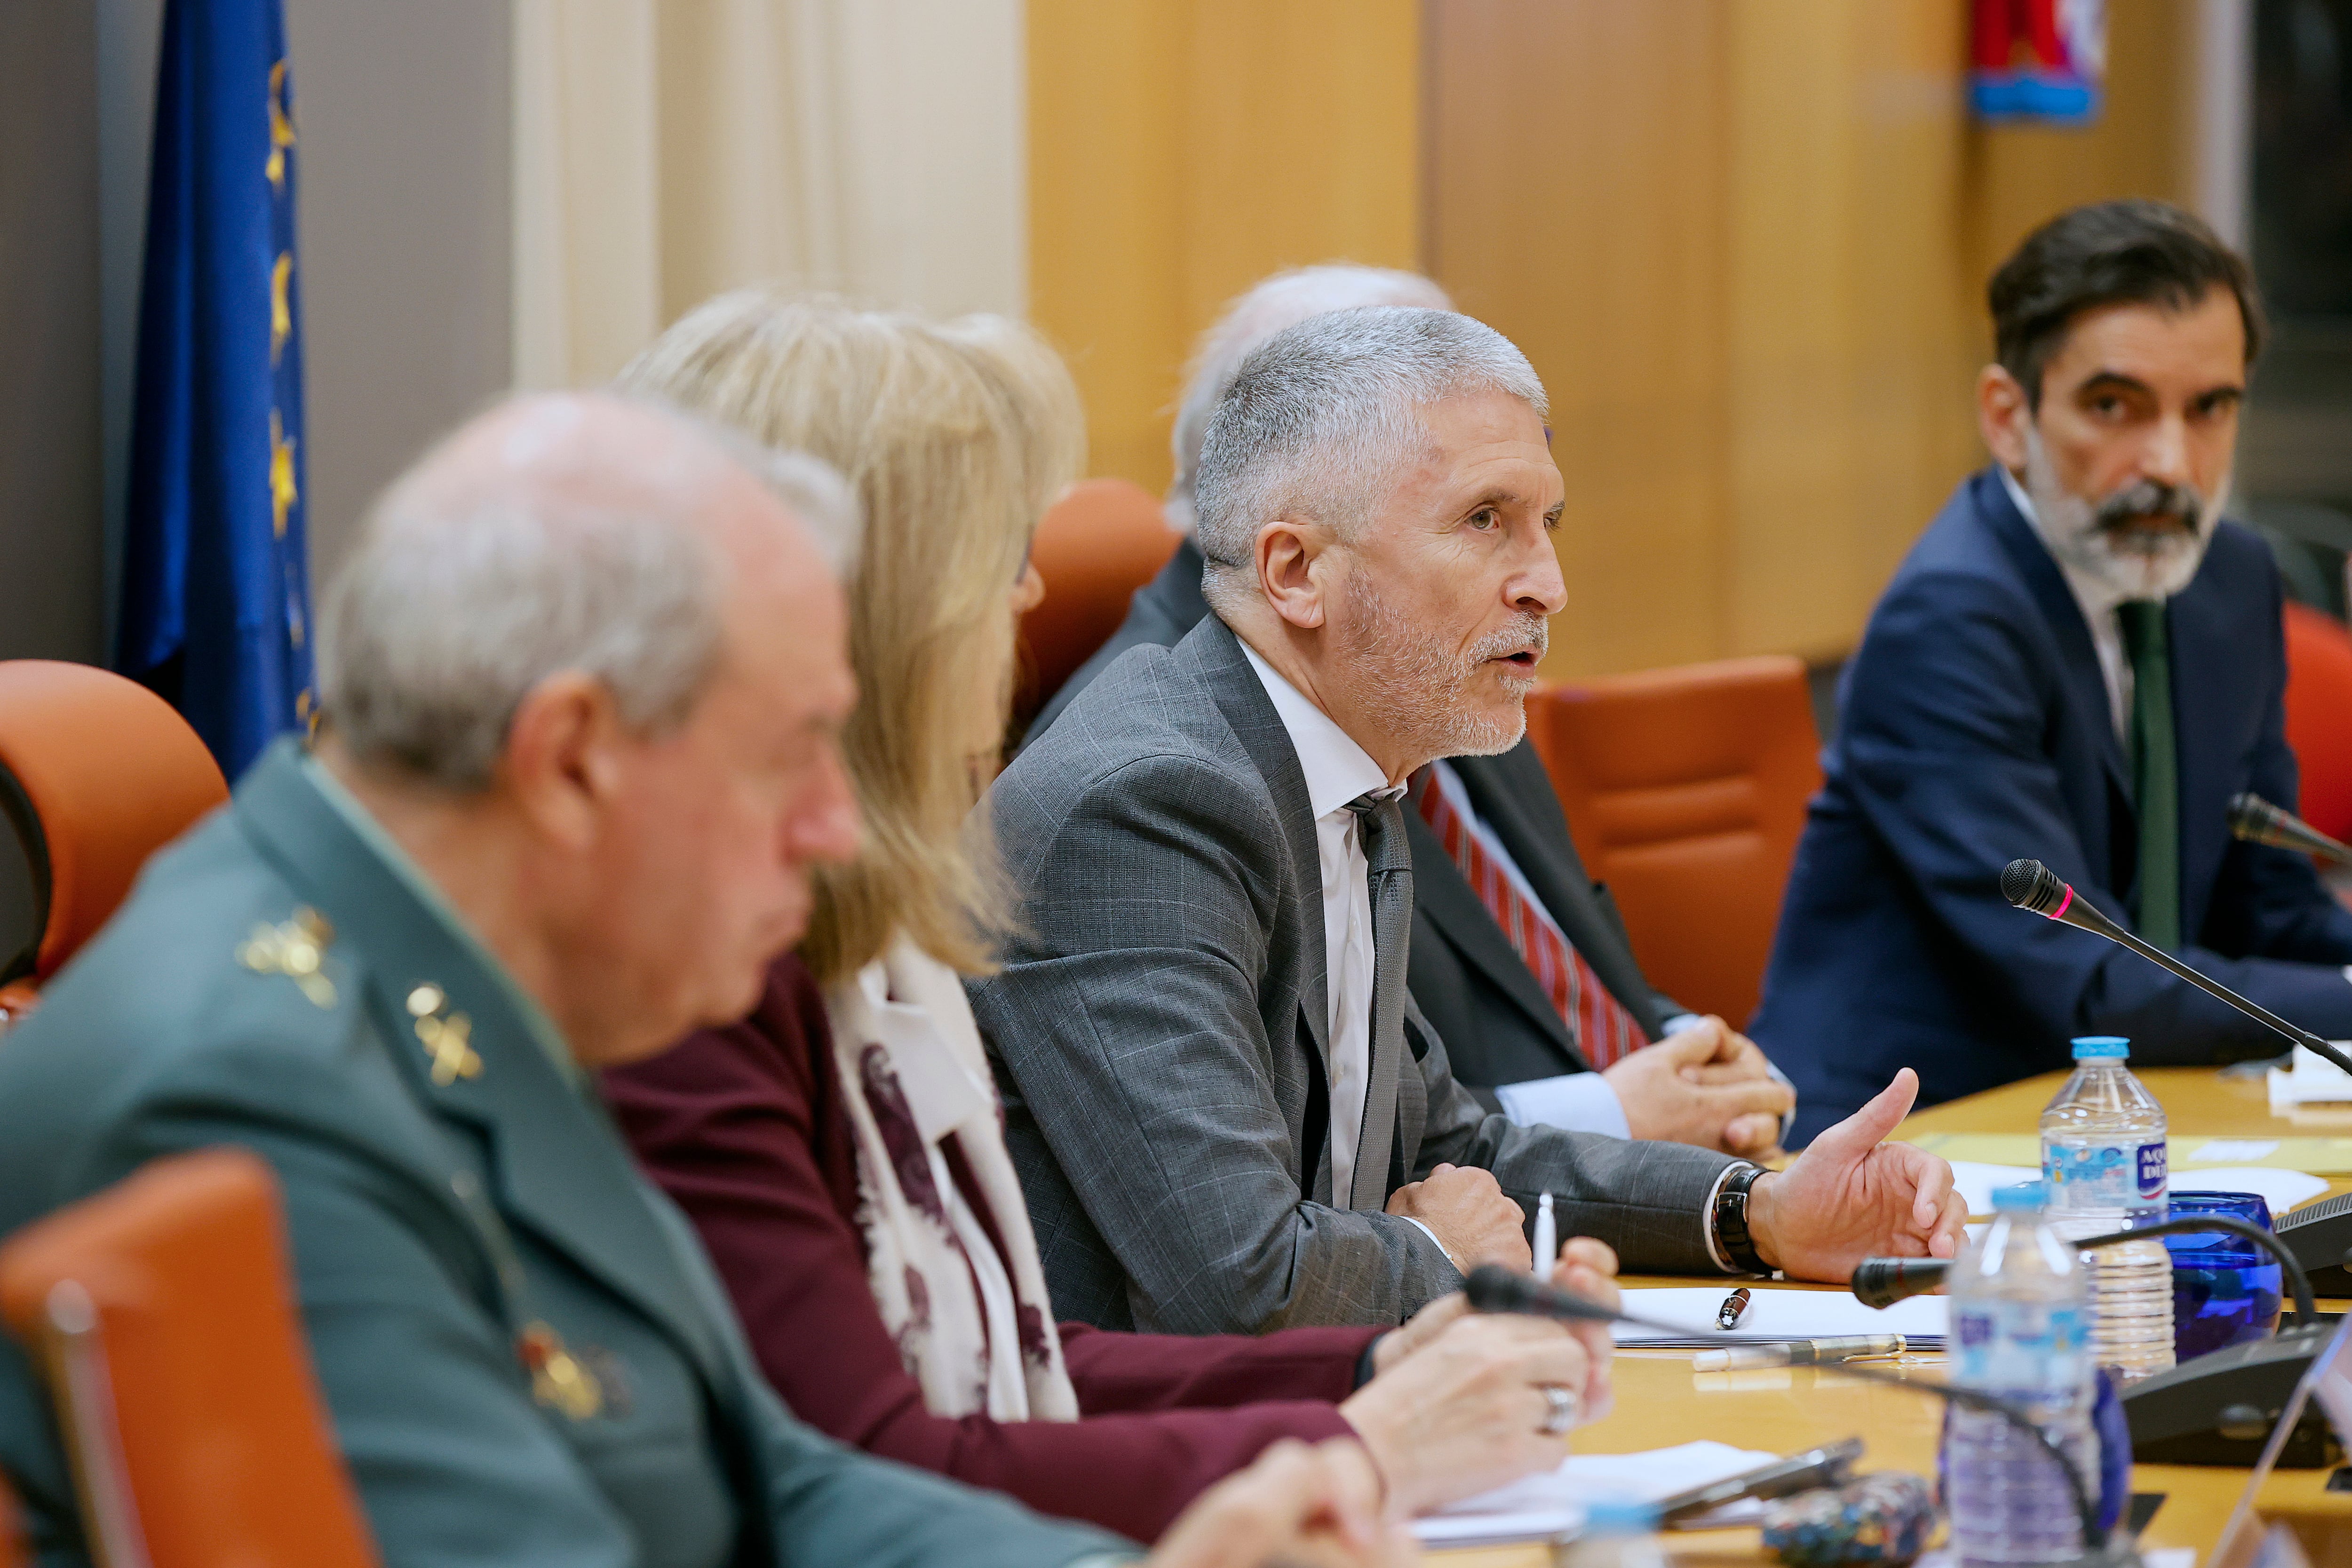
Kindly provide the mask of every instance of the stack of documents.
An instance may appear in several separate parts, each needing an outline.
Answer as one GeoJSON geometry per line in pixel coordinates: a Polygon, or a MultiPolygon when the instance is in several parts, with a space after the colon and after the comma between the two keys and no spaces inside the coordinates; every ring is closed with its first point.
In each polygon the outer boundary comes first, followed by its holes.
{"type": "Polygon", "coordinates": [[[1671,1333],[1619,1323],[1612,1326],[1616,1343],[1626,1347],[1702,1348],[1748,1341],[1788,1341],[1847,1335],[1901,1334],[1913,1350],[1940,1350],[1948,1331],[1948,1300],[1941,1296],[1916,1296],[1885,1309],[1873,1309],[1843,1291],[1749,1286],[1749,1303],[1732,1331],[1716,1328],[1717,1314],[1732,1287],[1646,1289],[1623,1291],[1623,1311],[1665,1324],[1688,1325],[1689,1332],[1671,1333]]]}
{"type": "MultiPolygon", "coordinates": [[[[2274,1156],[2283,1143],[2300,1140],[2210,1140],[2194,1145],[2195,1156],[2173,1166],[2169,1173],[2169,1190],[2179,1193],[2197,1191],[2257,1193],[2264,1198],[2274,1217],[2328,1191],[2326,1179],[2294,1170],[2248,1164],[2219,1164],[2207,1163],[2213,1159],[2257,1160],[2274,1156]]],[[[1968,1201],[1970,1215],[1982,1215],[1991,1213],[1990,1193],[2000,1187],[2037,1179],[2040,1173],[2034,1168],[1953,1160],[1956,1187],[1968,1201]]]]}
{"type": "MultiPolygon", "coordinates": [[[[2340,1104],[2352,1101],[2352,1076],[2306,1047],[2295,1047],[2290,1070],[2272,1069],[2266,1076],[2273,1114],[2280,1114],[2295,1106],[2309,1104],[2340,1104]]],[[[2336,1041],[2339,1047],[2352,1052],[2352,1041],[2336,1041]]]]}
{"type": "MultiPolygon", "coordinates": [[[[2219,1137],[2190,1135],[2169,1139],[2168,1158],[2173,1188],[2212,1187],[2212,1177],[2230,1168],[2252,1166],[2315,1174],[2352,1174],[2352,1137],[2219,1137]]],[[[1978,1162],[2017,1168],[2020,1180],[2032,1179],[2039,1173],[2040,1142],[2033,1133],[1921,1133],[1906,1141],[1957,1164],[1978,1162]]]]}
{"type": "MultiPolygon", "coordinates": [[[[1742,1450],[1719,1442],[1699,1441],[1668,1448],[1630,1454],[1574,1456],[1558,1468],[1465,1500],[1413,1522],[1414,1532],[1423,1545],[1433,1548],[1488,1545],[1514,1542],[1566,1540],[1582,1526],[1586,1500],[1604,1497],[1630,1497],[1654,1501],[1769,1464],[1780,1456],[1766,1452],[1742,1450]]],[[[1755,1523],[1762,1507],[1751,1500],[1708,1515],[1708,1524],[1755,1523]]]]}

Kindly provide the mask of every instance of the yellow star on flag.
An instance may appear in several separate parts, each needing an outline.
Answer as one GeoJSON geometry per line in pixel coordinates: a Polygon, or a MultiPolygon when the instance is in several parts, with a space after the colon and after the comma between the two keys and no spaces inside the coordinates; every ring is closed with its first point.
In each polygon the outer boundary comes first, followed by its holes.
{"type": "Polygon", "coordinates": [[[268,485],[272,506],[274,535],[280,540],[285,537],[288,512],[299,499],[294,472],[295,443],[284,439],[279,412],[273,408],[270,415],[270,433],[271,447],[268,478],[268,485]]]}
{"type": "Polygon", "coordinates": [[[270,148],[265,166],[266,175],[274,188],[282,191],[285,173],[284,152],[295,144],[294,129],[285,105],[284,91],[286,63],[281,60],[271,67],[269,75],[268,110],[269,121],[270,148]]]}
{"type": "Polygon", "coordinates": [[[290,312],[289,286],[293,264],[290,252],[280,253],[272,269],[270,288],[270,354],[273,366],[277,363],[283,347],[292,330],[290,312]]]}

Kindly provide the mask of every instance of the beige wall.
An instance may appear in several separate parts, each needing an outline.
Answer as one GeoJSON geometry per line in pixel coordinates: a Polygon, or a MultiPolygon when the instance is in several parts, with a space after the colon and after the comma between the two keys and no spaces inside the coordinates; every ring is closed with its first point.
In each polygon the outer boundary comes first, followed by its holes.
{"type": "Polygon", "coordinates": [[[1464,304],[1524,345],[1550,388],[1571,505],[1560,545],[1573,601],[1557,625],[1547,673],[1560,677],[1764,651],[1832,658],[1848,650],[1886,576],[1956,479],[1979,461],[1969,383],[1988,345],[1980,300],[1986,272],[2028,228],[2071,204],[2109,195],[2185,194],[2184,44],[2194,0],[2146,0],[2113,8],[2110,107],[2090,131],[1979,129],[1963,113],[1967,5],[1955,0],[1428,0],[1429,267],[1464,304]]]}
{"type": "Polygon", "coordinates": [[[725,5],[664,0],[516,0],[513,367],[525,386],[578,385],[608,378],[670,321],[712,293],[770,280],[942,314],[984,310],[1019,313],[1025,302],[1027,234],[1021,0],[732,0],[725,5]]]}
{"type": "Polygon", "coordinates": [[[1169,479],[1168,430],[1186,351],[1224,300],[1272,269],[1336,258],[1402,268],[1416,265],[1419,217],[1419,15],[1411,0],[1031,0],[1027,7],[1029,289],[1032,317],[1069,354],[1089,409],[1093,472],[1130,478],[1157,492],[1169,479]]]}

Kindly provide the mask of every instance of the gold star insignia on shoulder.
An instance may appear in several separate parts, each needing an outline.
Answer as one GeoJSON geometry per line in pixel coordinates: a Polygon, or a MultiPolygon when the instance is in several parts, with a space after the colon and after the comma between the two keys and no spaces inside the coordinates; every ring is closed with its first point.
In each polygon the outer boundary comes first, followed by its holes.
{"type": "Polygon", "coordinates": [[[523,1329],[518,1342],[518,1354],[531,1376],[533,1396],[541,1403],[556,1409],[575,1422],[594,1418],[604,1408],[604,1393],[597,1376],[567,1349],[560,1334],[544,1321],[533,1321],[523,1329]]]}
{"type": "Polygon", "coordinates": [[[448,1011],[446,994],[439,985],[427,981],[413,986],[405,1000],[406,1009],[415,1020],[415,1033],[432,1060],[431,1078],[436,1086],[446,1088],[461,1078],[470,1079],[479,1076],[483,1065],[480,1057],[470,1046],[470,1019],[465,1013],[448,1011]]]}
{"type": "Polygon", "coordinates": [[[249,938],[236,949],[237,961],[255,973],[281,974],[292,980],[310,1001],[321,1009],[331,1009],[336,1004],[336,988],[322,968],[323,953],[334,939],[331,925],[313,909],[298,907],[289,921],[276,926],[257,923],[249,938]]]}

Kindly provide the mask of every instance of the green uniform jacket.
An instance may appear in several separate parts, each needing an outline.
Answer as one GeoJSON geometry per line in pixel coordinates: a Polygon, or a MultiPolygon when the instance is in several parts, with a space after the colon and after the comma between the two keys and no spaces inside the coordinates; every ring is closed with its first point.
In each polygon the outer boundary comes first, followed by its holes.
{"type": "MultiPolygon", "coordinates": [[[[230,1142],[258,1152],[281,1179],[303,1322],[336,1433],[386,1565],[715,1568],[722,1564],[1061,1564],[1126,1543],[832,1443],[793,1420],[754,1370],[726,1299],[688,1226],[642,1178],[549,1025],[341,787],[283,742],[249,772],[232,802],[151,864],[122,911],[48,990],[37,1015],[0,1041],[0,1237],[163,1155],[230,1142]],[[539,1400],[520,1351],[525,1338],[562,1346],[594,1382],[593,1403],[539,1400]],[[287,953],[314,937],[322,954],[316,975],[287,953]],[[448,1052],[439,1083],[426,1035],[448,1052]]],[[[43,1568],[88,1560],[46,1390],[18,1347],[0,1335],[0,1462],[25,1494],[43,1568]]]]}

